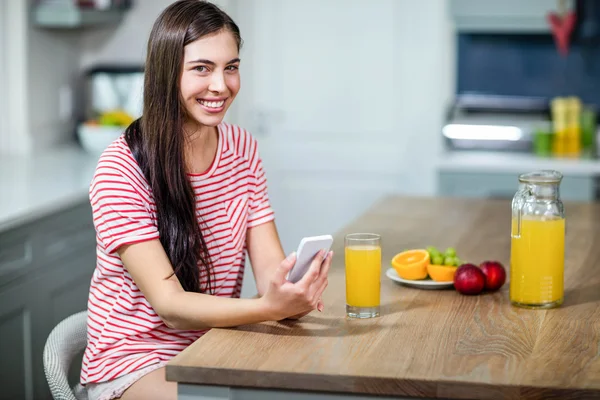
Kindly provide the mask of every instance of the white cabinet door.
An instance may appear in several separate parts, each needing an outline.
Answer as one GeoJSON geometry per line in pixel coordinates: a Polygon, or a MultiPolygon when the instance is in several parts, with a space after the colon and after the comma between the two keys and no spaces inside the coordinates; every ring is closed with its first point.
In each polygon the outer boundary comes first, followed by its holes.
{"type": "Polygon", "coordinates": [[[270,192],[284,246],[287,252],[293,251],[302,236],[333,232],[360,213],[367,205],[386,191],[394,180],[390,175],[397,165],[389,145],[393,142],[395,117],[393,84],[394,44],[393,0],[370,2],[354,0],[244,0],[237,3],[236,16],[245,42],[242,52],[242,87],[237,106],[240,124],[248,128],[258,140],[268,179],[270,192]],[[391,156],[388,161],[382,160],[387,153],[391,156]],[[373,185],[377,180],[384,185],[373,185]]]}

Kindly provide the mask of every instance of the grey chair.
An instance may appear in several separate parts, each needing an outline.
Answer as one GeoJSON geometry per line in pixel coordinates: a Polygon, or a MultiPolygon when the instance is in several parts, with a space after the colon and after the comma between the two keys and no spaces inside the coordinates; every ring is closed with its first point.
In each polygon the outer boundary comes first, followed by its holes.
{"type": "Polygon", "coordinates": [[[55,400],[87,400],[87,394],[84,388],[79,385],[71,387],[68,381],[68,375],[69,369],[74,357],[83,351],[87,343],[87,311],[82,311],[68,317],[55,326],[48,337],[44,347],[43,358],[44,370],[49,387],[52,395],[55,400]]]}

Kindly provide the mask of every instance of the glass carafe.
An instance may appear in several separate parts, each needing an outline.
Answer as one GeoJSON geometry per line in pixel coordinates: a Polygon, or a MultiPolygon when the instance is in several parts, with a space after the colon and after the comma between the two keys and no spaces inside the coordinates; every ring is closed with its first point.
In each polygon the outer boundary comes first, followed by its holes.
{"type": "Polygon", "coordinates": [[[519,188],[512,201],[511,249],[510,266],[510,300],[513,305],[528,308],[551,308],[560,306],[564,298],[564,275],[565,223],[564,207],[559,194],[559,188],[562,178],[562,173],[551,170],[542,170],[519,175],[519,188]]]}

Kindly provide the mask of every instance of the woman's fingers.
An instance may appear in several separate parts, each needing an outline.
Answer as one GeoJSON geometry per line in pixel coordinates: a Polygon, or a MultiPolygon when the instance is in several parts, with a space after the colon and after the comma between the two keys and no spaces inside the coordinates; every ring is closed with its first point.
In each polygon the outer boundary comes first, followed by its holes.
{"type": "Polygon", "coordinates": [[[321,269],[319,274],[319,278],[322,279],[323,277],[327,278],[328,274],[332,261],[333,255],[334,255],[333,251],[330,251],[327,255],[322,265],[321,264],[321,269]]]}
{"type": "Polygon", "coordinates": [[[286,258],[282,261],[276,270],[274,276],[275,281],[279,284],[283,284],[286,280],[287,275],[296,262],[296,255],[294,251],[286,258]]]}
{"type": "Polygon", "coordinates": [[[321,268],[321,264],[323,263],[323,259],[325,254],[323,250],[320,250],[315,257],[314,257],[308,270],[302,278],[298,281],[297,285],[303,290],[308,293],[311,286],[314,282],[319,276],[321,268]]]}
{"type": "Polygon", "coordinates": [[[311,298],[315,299],[316,297],[320,299],[322,294],[326,287],[328,282],[328,273],[332,262],[333,252],[329,252],[322,265],[321,264],[321,269],[319,275],[317,279],[313,284],[311,288],[312,295],[311,298]]]}

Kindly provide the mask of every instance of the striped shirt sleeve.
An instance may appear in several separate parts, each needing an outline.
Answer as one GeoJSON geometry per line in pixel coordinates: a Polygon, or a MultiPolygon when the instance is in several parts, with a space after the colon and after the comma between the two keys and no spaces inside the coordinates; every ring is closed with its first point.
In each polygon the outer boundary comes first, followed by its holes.
{"type": "Polygon", "coordinates": [[[248,228],[260,225],[274,220],[274,212],[269,201],[266,176],[262,166],[262,161],[258,153],[257,146],[254,146],[254,153],[252,158],[253,162],[251,163],[252,175],[249,184],[250,193],[249,206],[248,228]]]}
{"type": "Polygon", "coordinates": [[[148,202],[131,180],[127,178],[123,172],[109,163],[100,163],[90,186],[90,200],[92,207],[94,223],[97,235],[108,253],[115,253],[121,246],[159,238],[158,230],[151,213],[146,205],[148,202]]]}

